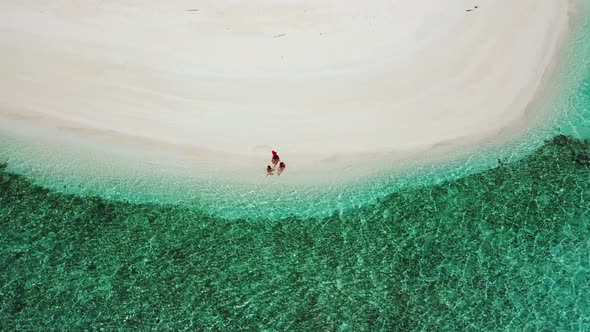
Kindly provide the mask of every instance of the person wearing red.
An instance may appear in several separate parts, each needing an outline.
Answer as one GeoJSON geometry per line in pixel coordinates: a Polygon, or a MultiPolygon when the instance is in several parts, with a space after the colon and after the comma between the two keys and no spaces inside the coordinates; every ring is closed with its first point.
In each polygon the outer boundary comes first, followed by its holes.
{"type": "Polygon", "coordinates": [[[273,167],[277,167],[275,166],[280,162],[280,158],[276,151],[273,150],[272,153],[272,157],[271,162],[273,165],[273,167]]]}

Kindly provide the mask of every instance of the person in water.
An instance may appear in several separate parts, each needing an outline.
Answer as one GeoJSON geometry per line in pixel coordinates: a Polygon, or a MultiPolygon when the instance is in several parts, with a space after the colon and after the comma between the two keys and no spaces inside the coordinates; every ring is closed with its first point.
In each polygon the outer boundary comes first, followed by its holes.
{"type": "Polygon", "coordinates": [[[271,163],[275,166],[276,166],[278,162],[279,164],[280,158],[276,151],[273,150],[272,153],[273,157],[272,155],[271,163]]]}
{"type": "Polygon", "coordinates": [[[267,172],[267,176],[270,175],[272,176],[274,171],[274,167],[273,169],[270,165],[268,165],[266,170],[267,172]]]}
{"type": "Polygon", "coordinates": [[[278,175],[279,177],[284,170],[285,170],[286,166],[287,165],[283,162],[280,162],[278,170],[278,175]]]}

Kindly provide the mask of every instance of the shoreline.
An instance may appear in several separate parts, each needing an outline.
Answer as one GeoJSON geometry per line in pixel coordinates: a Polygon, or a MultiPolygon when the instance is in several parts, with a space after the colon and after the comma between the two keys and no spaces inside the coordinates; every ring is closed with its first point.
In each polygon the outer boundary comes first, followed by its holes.
{"type": "MultiPolygon", "coordinates": [[[[118,133],[114,130],[98,129],[82,123],[56,120],[55,114],[48,113],[28,112],[21,109],[9,113],[4,100],[0,103],[0,116],[8,126],[0,128],[5,134],[12,130],[17,134],[37,130],[32,128],[39,125],[56,144],[69,144],[68,140],[76,140],[70,147],[92,150],[100,154],[106,145],[110,155],[137,167],[141,163],[151,163],[161,167],[170,167],[169,171],[174,172],[175,167],[178,173],[208,179],[215,177],[229,181],[236,181],[242,183],[255,183],[262,181],[257,177],[270,157],[269,151],[274,148],[278,150],[289,164],[289,173],[298,170],[282,181],[292,185],[316,183],[323,181],[329,184],[336,181],[353,182],[363,177],[374,176],[404,164],[410,165],[421,160],[427,163],[443,162],[470,151],[476,151],[483,146],[509,141],[525,132],[527,127],[538,125],[541,111],[530,112],[531,107],[537,109],[534,105],[544,98],[552,84],[563,57],[560,53],[560,46],[566,45],[573,19],[567,13],[558,36],[554,38],[551,55],[545,55],[546,59],[540,78],[532,91],[532,96],[520,112],[511,112],[513,120],[482,135],[437,142],[418,148],[409,145],[405,151],[391,152],[380,152],[368,151],[352,154],[337,153],[326,158],[320,154],[290,153],[273,146],[260,146],[246,155],[212,151],[203,148],[180,143],[167,143],[158,139],[135,137],[131,135],[118,133]],[[26,119],[27,115],[36,123],[31,126],[32,122],[26,119]],[[250,167],[256,163],[261,163],[259,168],[250,167]],[[38,120],[37,116],[45,116],[44,120],[38,120]],[[375,167],[375,163],[384,166],[375,167]],[[18,123],[25,124],[20,128],[18,123]],[[296,160],[294,164],[289,160],[296,160]]],[[[577,5],[571,0],[565,6],[568,13],[577,5]]]]}

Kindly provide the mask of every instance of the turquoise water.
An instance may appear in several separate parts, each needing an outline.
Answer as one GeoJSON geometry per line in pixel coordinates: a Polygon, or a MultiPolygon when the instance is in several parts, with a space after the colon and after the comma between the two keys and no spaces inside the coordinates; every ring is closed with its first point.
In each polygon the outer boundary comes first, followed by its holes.
{"type": "Polygon", "coordinates": [[[457,331],[589,331],[590,326],[590,143],[559,136],[520,162],[500,165],[492,170],[424,188],[397,192],[365,207],[324,218],[296,219],[225,220],[208,216],[197,209],[169,205],[125,203],[60,194],[34,185],[22,176],[0,171],[0,324],[0,330],[106,330],[317,331],[457,331]]]}
{"type": "MultiPolygon", "coordinates": [[[[49,158],[37,164],[32,157],[41,152],[33,145],[17,151],[23,144],[6,137],[0,147],[0,159],[9,163],[0,167],[0,330],[74,330],[351,331],[380,330],[411,331],[454,330],[590,331],[590,143],[582,139],[590,137],[590,24],[585,20],[576,28],[561,75],[543,107],[550,117],[508,145],[490,145],[468,157],[458,157],[452,162],[360,180],[347,187],[294,189],[279,200],[269,201],[262,187],[245,188],[252,194],[236,197],[165,173],[139,176],[123,173],[121,179],[108,177],[109,172],[88,174],[93,165],[68,164],[49,158]]],[[[55,156],[76,161],[77,154],[55,156]]]]}

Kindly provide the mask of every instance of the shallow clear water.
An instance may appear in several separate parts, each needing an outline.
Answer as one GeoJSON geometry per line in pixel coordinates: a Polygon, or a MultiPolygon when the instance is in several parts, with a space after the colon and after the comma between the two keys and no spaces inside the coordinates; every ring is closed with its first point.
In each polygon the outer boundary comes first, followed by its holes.
{"type": "Polygon", "coordinates": [[[131,173],[119,174],[126,182],[111,178],[109,172],[88,174],[93,165],[64,164],[62,159],[82,157],[73,153],[47,158],[44,164],[33,161],[38,148],[11,141],[6,137],[0,147],[0,157],[10,162],[0,172],[0,330],[270,330],[322,330],[330,331],[395,330],[404,331],[459,330],[590,331],[590,145],[579,138],[590,138],[590,63],[589,24],[583,21],[575,32],[559,85],[552,87],[556,98],[544,105],[550,117],[509,145],[490,146],[469,157],[456,158],[453,162],[360,180],[348,187],[296,188],[273,201],[263,185],[247,188],[240,197],[223,194],[238,186],[230,184],[216,190],[174,178],[164,170],[154,170],[152,178],[131,173]]]}
{"type": "Polygon", "coordinates": [[[61,194],[35,186],[22,176],[0,172],[0,330],[123,330],[289,330],[330,331],[395,330],[402,331],[459,330],[586,331],[590,329],[590,144],[562,137],[548,143],[526,159],[477,174],[420,189],[400,191],[365,207],[320,219],[266,219],[229,221],[207,216],[197,209],[155,204],[132,204],[61,194]]]}

